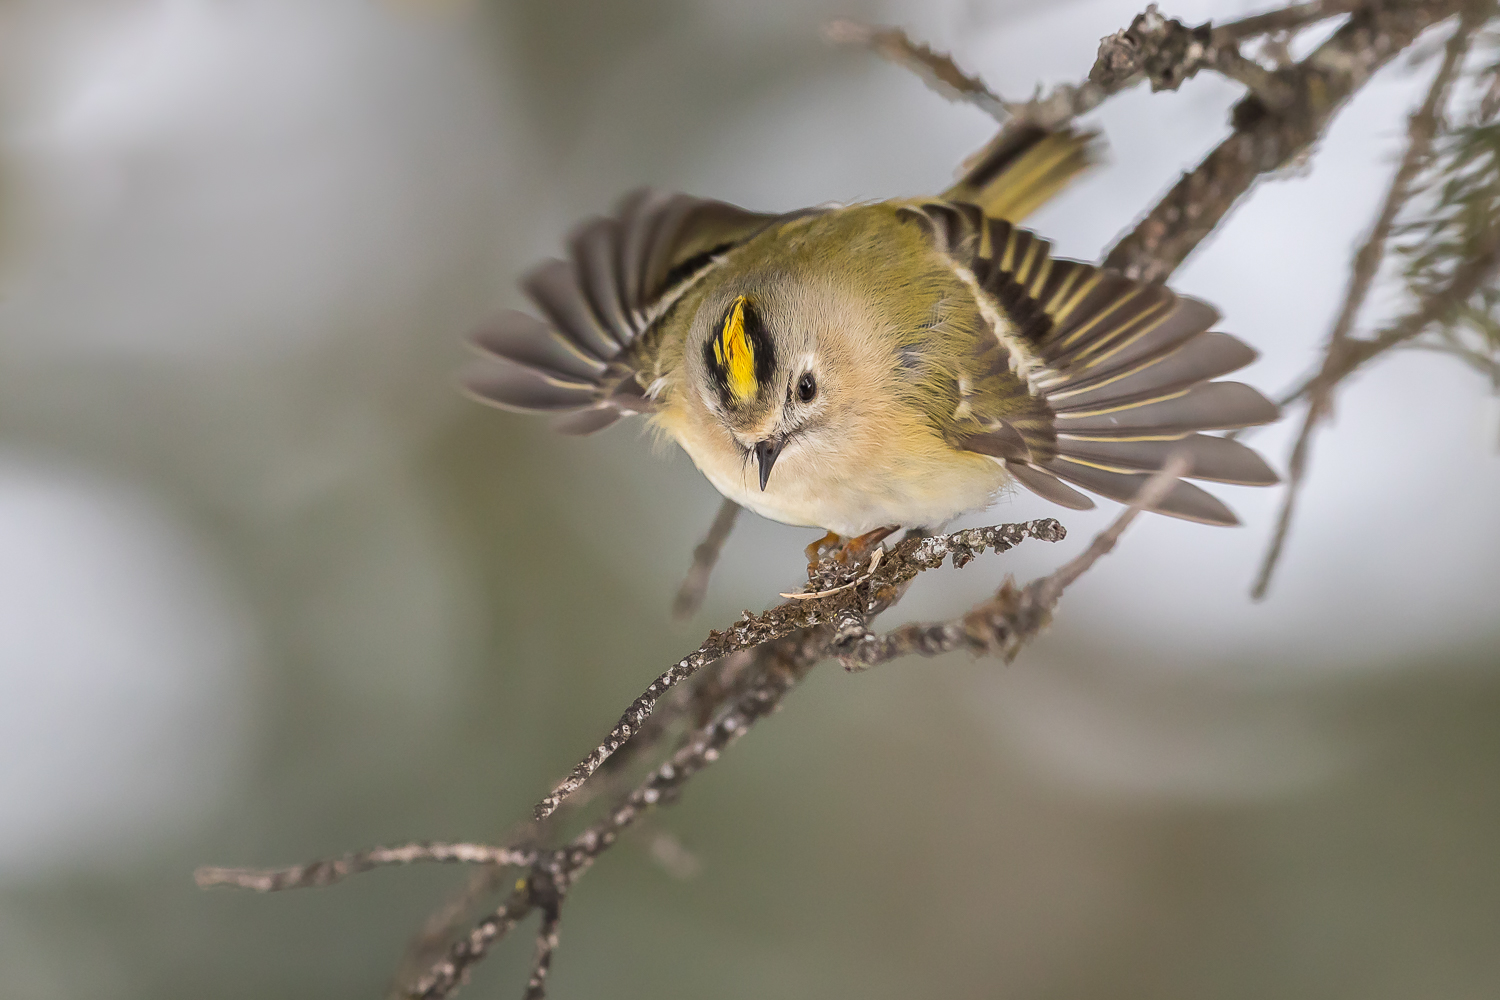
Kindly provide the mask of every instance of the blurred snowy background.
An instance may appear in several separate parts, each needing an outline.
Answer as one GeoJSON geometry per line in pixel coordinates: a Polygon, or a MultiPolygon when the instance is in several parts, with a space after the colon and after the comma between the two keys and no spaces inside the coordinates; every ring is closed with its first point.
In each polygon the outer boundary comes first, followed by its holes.
{"type": "MultiPolygon", "coordinates": [[[[331,890],[268,898],[193,888],[194,865],[286,863],[384,841],[495,837],[592,743],[647,680],[714,626],[795,582],[809,532],[744,518],[697,621],[669,626],[669,598],[719,500],[680,454],[660,460],[633,426],[581,441],[464,401],[451,388],[464,333],[494,308],[519,304],[514,278],[580,219],[642,182],[769,208],[939,191],[991,124],[870,56],[826,47],[818,28],[834,16],[903,24],[1011,96],[1086,72],[1100,37],[1129,23],[1138,0],[832,0],[732,3],[725,0],[0,0],[0,996],[15,998],[377,997],[406,938],[458,875],[446,869],[379,873],[331,890]],[[585,603],[598,631],[564,626],[585,603]]],[[[1245,598],[1277,501],[1273,491],[1221,489],[1248,525],[1227,531],[1150,518],[1067,596],[1053,633],[1010,667],[965,658],[896,664],[859,677],[826,667],[662,819],[701,860],[701,875],[676,882],[628,843],[573,893],[553,980],[558,997],[1493,997],[1500,979],[1500,475],[1493,405],[1480,378],[1445,357],[1398,355],[1357,379],[1316,447],[1312,477],[1270,600],[1245,598]]],[[[1400,61],[1359,94],[1303,172],[1264,184],[1176,278],[1264,354],[1246,378],[1273,393],[1311,365],[1414,104],[1435,64],[1400,61]]],[[[1207,73],[1175,94],[1128,93],[1101,111],[1111,162],[1031,221],[1069,254],[1092,258],[1223,135],[1237,88],[1207,73]]],[[[1113,512],[1063,513],[1072,538],[922,579],[901,614],[944,618],[991,590],[1005,571],[1027,579],[1076,551],[1113,512]]],[[[517,994],[531,945],[518,940],[481,968],[466,996],[517,994]]],[[[1175,0],[1166,11],[1191,23],[1264,8],[1236,0],[1175,0]]],[[[975,521],[1057,514],[1023,495],[975,521]]],[[[1250,438],[1281,466],[1287,435],[1280,426],[1250,438]]]]}

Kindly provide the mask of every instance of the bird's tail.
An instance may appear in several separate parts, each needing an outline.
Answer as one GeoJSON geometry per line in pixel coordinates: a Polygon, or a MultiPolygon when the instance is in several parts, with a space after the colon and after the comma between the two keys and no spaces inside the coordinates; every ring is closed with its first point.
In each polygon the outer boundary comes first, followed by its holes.
{"type": "Polygon", "coordinates": [[[1097,132],[1078,132],[1070,127],[1052,130],[1033,125],[1002,131],[992,143],[973,157],[958,182],[943,195],[945,199],[976,204],[990,217],[1019,222],[1057,194],[1070,182],[1098,160],[1097,132]]]}

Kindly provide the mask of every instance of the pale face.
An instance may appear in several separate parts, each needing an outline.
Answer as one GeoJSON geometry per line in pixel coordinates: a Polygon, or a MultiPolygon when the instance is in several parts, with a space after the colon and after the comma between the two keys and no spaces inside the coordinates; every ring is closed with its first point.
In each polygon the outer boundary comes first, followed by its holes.
{"type": "Polygon", "coordinates": [[[701,304],[689,335],[686,356],[689,380],[699,403],[723,429],[742,456],[748,478],[767,489],[776,478],[775,469],[803,464],[808,457],[836,454],[838,442],[849,440],[869,416],[858,386],[894,366],[894,357],[854,352],[854,344],[875,345],[862,309],[849,309],[849,295],[839,295],[826,285],[762,273],[729,283],[701,304]]]}

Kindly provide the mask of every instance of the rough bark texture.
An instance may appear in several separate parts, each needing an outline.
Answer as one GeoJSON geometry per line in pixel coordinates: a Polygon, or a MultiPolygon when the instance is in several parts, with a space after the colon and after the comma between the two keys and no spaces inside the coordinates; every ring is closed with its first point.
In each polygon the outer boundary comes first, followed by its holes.
{"type": "Polygon", "coordinates": [[[1376,2],[1363,7],[1303,62],[1294,67],[1270,72],[1294,98],[1273,111],[1259,95],[1249,95],[1232,111],[1233,132],[1199,166],[1184,175],[1170,191],[1107,255],[1105,263],[1135,277],[1158,281],[1167,277],[1218,225],[1259,176],[1285,167],[1312,146],[1344,103],[1378,70],[1413,42],[1421,32],[1458,10],[1459,3],[1438,1],[1424,3],[1376,2]]]}

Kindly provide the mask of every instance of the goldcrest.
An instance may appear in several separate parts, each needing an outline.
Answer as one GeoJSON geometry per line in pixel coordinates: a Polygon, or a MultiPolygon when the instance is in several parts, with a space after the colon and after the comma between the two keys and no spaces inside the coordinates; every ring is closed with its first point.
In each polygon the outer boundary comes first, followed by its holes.
{"type": "MultiPolygon", "coordinates": [[[[1054,258],[1047,242],[1013,224],[1089,164],[1089,135],[1032,129],[990,153],[944,197],[817,208],[779,215],[754,213],[718,201],[640,191],[625,197],[614,216],[588,221],[571,236],[568,259],[544,262],[522,284],[542,318],[509,311],[473,337],[484,358],[464,379],[475,397],[508,409],[556,413],[560,432],[587,435],[634,413],[677,442],[720,493],[765,517],[854,537],[885,527],[933,528],[989,504],[1014,484],[1074,510],[1094,506],[1080,489],[1126,503],[1177,450],[1190,457],[1189,479],[1267,486],[1278,478],[1254,451],[1235,441],[1201,432],[1272,422],[1277,407],[1244,383],[1210,381],[1250,363],[1256,353],[1232,335],[1210,331],[1219,314],[1205,303],[1091,264],[1054,258]]],[[[1180,479],[1153,509],[1208,524],[1237,524],[1234,513],[1204,489],[1180,479]]]]}

